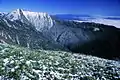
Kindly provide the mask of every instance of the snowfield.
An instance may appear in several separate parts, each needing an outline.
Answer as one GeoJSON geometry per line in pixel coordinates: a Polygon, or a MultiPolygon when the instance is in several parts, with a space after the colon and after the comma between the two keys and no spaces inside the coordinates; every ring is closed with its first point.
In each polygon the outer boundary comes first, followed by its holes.
{"type": "Polygon", "coordinates": [[[0,80],[120,80],[120,61],[108,60],[96,57],[81,54],[81,55],[68,52],[58,51],[39,50],[30,50],[26,48],[4,44],[0,44],[0,80]]]}

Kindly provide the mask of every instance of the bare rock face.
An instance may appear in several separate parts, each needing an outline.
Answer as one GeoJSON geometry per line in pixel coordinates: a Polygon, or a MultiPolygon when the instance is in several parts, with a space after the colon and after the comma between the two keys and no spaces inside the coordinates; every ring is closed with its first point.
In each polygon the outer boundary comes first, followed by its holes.
{"type": "Polygon", "coordinates": [[[17,9],[17,10],[11,12],[7,14],[1,15],[0,20],[0,42],[5,43],[12,44],[16,44],[30,48],[32,48],[39,49],[37,48],[47,49],[68,50],[74,52],[79,52],[96,56],[107,58],[111,59],[111,58],[115,57],[119,57],[120,55],[119,56],[120,50],[119,52],[120,45],[120,41],[119,43],[120,37],[120,33],[119,29],[115,28],[114,26],[110,26],[106,25],[93,23],[83,22],[82,23],[73,21],[66,21],[55,18],[52,16],[46,13],[33,12],[27,11],[21,9],[17,9]]]}

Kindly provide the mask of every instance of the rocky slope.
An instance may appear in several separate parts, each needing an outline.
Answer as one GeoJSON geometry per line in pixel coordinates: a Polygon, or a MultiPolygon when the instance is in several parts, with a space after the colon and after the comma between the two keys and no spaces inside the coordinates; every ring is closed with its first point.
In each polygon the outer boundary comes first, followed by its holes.
{"type": "Polygon", "coordinates": [[[30,79],[35,80],[119,80],[120,78],[120,62],[111,60],[104,59],[86,55],[79,55],[77,54],[60,51],[36,50],[36,51],[34,50],[32,51],[26,48],[14,46],[6,44],[0,44],[0,80],[32,80],[30,79]]]}
{"type": "Polygon", "coordinates": [[[33,26],[20,22],[22,21],[17,20],[13,22],[7,19],[2,19],[1,17],[0,22],[0,42],[2,43],[17,44],[21,46],[22,46],[34,49],[39,49],[37,48],[42,49],[57,49],[55,50],[59,49],[63,49],[61,45],[58,44],[53,41],[50,41],[47,37],[43,36],[43,33],[36,31],[36,30],[33,26]]]}
{"type": "Polygon", "coordinates": [[[74,52],[82,52],[86,54],[89,54],[97,56],[111,59],[114,57],[119,57],[120,49],[119,51],[120,45],[120,41],[119,43],[120,37],[120,33],[119,29],[118,29],[113,26],[109,26],[100,24],[92,23],[82,23],[71,21],[66,21],[58,19],[57,18],[46,13],[33,12],[27,11],[21,9],[17,9],[17,10],[11,12],[7,14],[6,14],[0,18],[0,41],[3,43],[15,44],[19,44],[19,45],[31,48],[35,48],[52,49],[68,50],[74,52]],[[102,45],[100,44],[98,43],[102,43],[102,45]],[[109,45],[110,47],[107,46],[109,45]],[[95,40],[95,44],[94,42],[95,40]],[[110,55],[109,53],[110,51],[110,55]],[[106,56],[107,54],[107,58],[106,56]]]}

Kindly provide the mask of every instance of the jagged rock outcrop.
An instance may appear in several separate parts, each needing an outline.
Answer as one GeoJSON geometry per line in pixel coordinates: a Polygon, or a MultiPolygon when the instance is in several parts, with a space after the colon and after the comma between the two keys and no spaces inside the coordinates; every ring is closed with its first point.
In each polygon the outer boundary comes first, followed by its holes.
{"type": "Polygon", "coordinates": [[[25,11],[21,9],[18,9],[10,13],[6,16],[8,19],[12,21],[19,20],[24,23],[33,25],[37,30],[41,32],[41,31],[50,29],[53,25],[53,21],[51,17],[49,17],[51,16],[46,13],[41,13],[43,12],[39,13],[41,12],[35,12],[25,11]]]}

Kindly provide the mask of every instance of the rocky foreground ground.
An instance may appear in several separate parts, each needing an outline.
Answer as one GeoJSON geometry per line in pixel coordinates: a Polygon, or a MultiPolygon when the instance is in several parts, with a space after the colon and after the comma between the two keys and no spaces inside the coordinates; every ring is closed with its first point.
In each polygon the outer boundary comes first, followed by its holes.
{"type": "Polygon", "coordinates": [[[120,63],[119,61],[109,60],[91,56],[89,55],[85,55],[81,54],[81,55],[68,52],[58,51],[39,50],[31,50],[26,48],[4,44],[0,44],[0,80],[120,80],[120,63]]]}

